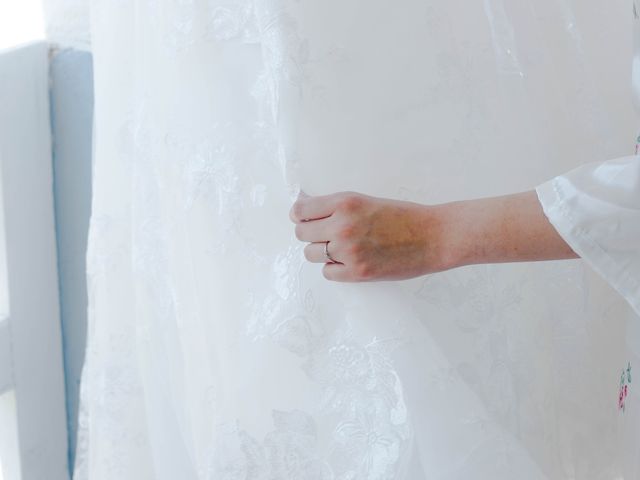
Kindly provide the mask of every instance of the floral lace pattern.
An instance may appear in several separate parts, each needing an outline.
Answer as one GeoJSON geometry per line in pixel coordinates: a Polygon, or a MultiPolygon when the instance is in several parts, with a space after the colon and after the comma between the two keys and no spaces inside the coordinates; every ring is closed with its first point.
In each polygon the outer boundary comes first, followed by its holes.
{"type": "Polygon", "coordinates": [[[318,411],[338,418],[329,449],[331,451],[324,468],[333,475],[319,478],[354,479],[358,478],[383,479],[396,479],[397,465],[411,436],[407,408],[404,402],[401,382],[393,367],[390,354],[401,345],[400,339],[374,340],[364,346],[357,342],[347,326],[338,330],[329,330],[315,309],[313,290],[305,290],[301,282],[302,258],[300,248],[295,248],[276,258],[273,267],[273,293],[255,307],[247,333],[257,339],[268,338],[303,359],[302,368],[309,378],[322,388],[318,411]]]}
{"type": "Polygon", "coordinates": [[[408,0],[400,10],[385,2],[270,0],[95,0],[93,5],[96,70],[96,152],[94,201],[88,254],[90,309],[89,345],[82,389],[82,414],[75,480],[387,480],[524,478],[622,478],[617,407],[611,401],[611,373],[630,358],[604,348],[621,336],[627,312],[602,284],[578,264],[478,266],[395,284],[332,286],[304,258],[287,216],[293,196],[301,187],[314,195],[347,188],[424,203],[498,194],[550,176],[575,158],[605,157],[607,145],[595,133],[613,117],[597,109],[595,93],[615,90],[585,83],[584,65],[575,66],[567,52],[561,73],[549,68],[539,42],[548,37],[550,45],[573,45],[588,34],[582,12],[570,17],[567,2],[541,2],[534,7],[495,0],[466,5],[408,0]],[[560,92],[572,118],[538,100],[560,92]],[[545,21],[559,15],[573,23],[545,21]],[[514,151],[523,157],[514,168],[514,151]]]}

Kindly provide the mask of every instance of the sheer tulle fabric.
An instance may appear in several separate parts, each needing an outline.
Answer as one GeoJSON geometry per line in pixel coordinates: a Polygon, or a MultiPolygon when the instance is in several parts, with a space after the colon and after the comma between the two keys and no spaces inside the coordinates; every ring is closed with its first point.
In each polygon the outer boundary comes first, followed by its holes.
{"type": "Polygon", "coordinates": [[[325,282],[317,266],[306,264],[286,214],[299,188],[312,195],[346,190],[429,203],[521,191],[583,162],[623,156],[633,149],[634,124],[628,79],[632,6],[562,0],[406,1],[180,0],[97,0],[92,7],[96,94],[94,198],[89,251],[90,333],[84,377],[76,480],[149,479],[247,480],[596,479],[638,478],[639,399],[632,383],[623,411],[618,402],[621,374],[640,364],[631,329],[638,321],[624,301],[578,261],[529,265],[478,266],[393,284],[342,285],[325,282]]]}

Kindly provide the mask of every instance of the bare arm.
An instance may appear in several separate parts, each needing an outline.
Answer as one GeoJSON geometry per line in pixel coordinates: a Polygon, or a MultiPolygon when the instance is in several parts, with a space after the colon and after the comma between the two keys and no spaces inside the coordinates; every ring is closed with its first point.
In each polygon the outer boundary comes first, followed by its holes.
{"type": "Polygon", "coordinates": [[[296,235],[302,241],[310,243],[305,247],[305,256],[310,262],[325,263],[324,274],[329,280],[350,281],[394,280],[409,278],[472,264],[568,259],[577,257],[545,217],[535,191],[507,196],[458,202],[434,206],[370,197],[354,193],[341,193],[319,197],[301,196],[291,209],[291,218],[296,224],[296,235]],[[331,263],[324,253],[327,241],[330,256],[336,263],[331,263]]]}
{"type": "Polygon", "coordinates": [[[483,263],[495,263],[552,260],[577,258],[577,256],[560,236],[545,216],[535,191],[506,196],[454,203],[443,206],[447,212],[444,228],[448,231],[449,242],[455,249],[450,254],[453,258],[453,266],[483,263]]]}

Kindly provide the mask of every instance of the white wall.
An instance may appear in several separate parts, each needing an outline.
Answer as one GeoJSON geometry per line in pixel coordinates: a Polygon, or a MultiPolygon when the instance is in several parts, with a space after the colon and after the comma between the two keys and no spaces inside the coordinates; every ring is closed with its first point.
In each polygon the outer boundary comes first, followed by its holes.
{"type": "Polygon", "coordinates": [[[0,50],[12,47],[36,40],[43,40],[45,36],[44,21],[42,5],[42,0],[0,0],[0,50]]]}
{"type": "Polygon", "coordinates": [[[42,0],[44,5],[46,31],[48,40],[63,47],[72,47],[87,50],[90,46],[90,31],[89,0],[42,0]]]}

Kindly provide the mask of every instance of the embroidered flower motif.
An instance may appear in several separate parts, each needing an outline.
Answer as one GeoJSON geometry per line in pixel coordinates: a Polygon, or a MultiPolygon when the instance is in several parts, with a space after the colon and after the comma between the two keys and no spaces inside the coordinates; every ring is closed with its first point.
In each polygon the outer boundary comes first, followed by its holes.
{"type": "Polygon", "coordinates": [[[273,411],[272,415],[275,429],[268,433],[262,443],[235,426],[230,428],[220,425],[217,429],[219,435],[214,455],[212,455],[207,478],[214,480],[333,480],[334,476],[329,465],[317,456],[317,429],[313,418],[301,411],[293,411],[289,412],[273,411]]]}
{"type": "Polygon", "coordinates": [[[336,468],[339,479],[354,479],[385,480],[395,478],[397,463],[403,450],[404,438],[389,420],[389,412],[384,402],[377,402],[365,411],[358,411],[355,417],[338,425],[334,437],[333,463],[336,468]]]}
{"type": "Polygon", "coordinates": [[[274,411],[273,416],[276,430],[268,434],[264,442],[268,461],[272,473],[269,478],[286,480],[327,480],[333,477],[331,470],[326,463],[315,455],[317,440],[316,425],[310,416],[300,411],[288,412],[280,412],[274,411]]]}
{"type": "MultiPolygon", "coordinates": [[[[256,305],[246,333],[256,341],[269,339],[304,359],[302,367],[308,378],[321,388],[322,393],[318,398],[320,412],[326,418],[336,418],[336,427],[327,447],[331,455],[313,461],[313,468],[301,449],[304,438],[279,430],[268,435],[265,445],[269,452],[271,472],[278,472],[274,479],[320,479],[331,478],[337,480],[365,479],[376,480],[392,479],[397,473],[401,453],[405,451],[411,432],[401,381],[392,364],[392,354],[402,343],[396,338],[374,339],[367,343],[358,340],[348,326],[332,331],[326,328],[322,318],[314,308],[316,303],[312,293],[304,284],[301,277],[302,257],[297,247],[280,255],[273,264],[272,294],[256,305]],[[326,477],[323,468],[318,465],[328,465],[336,477],[326,477]]],[[[317,448],[315,440],[309,446],[309,452],[317,448]]]]}
{"type": "Polygon", "coordinates": [[[246,43],[255,43],[259,41],[259,34],[257,26],[257,21],[255,17],[254,2],[249,1],[227,0],[209,0],[206,32],[206,36],[217,41],[227,41],[235,39],[239,39],[246,43]]]}

